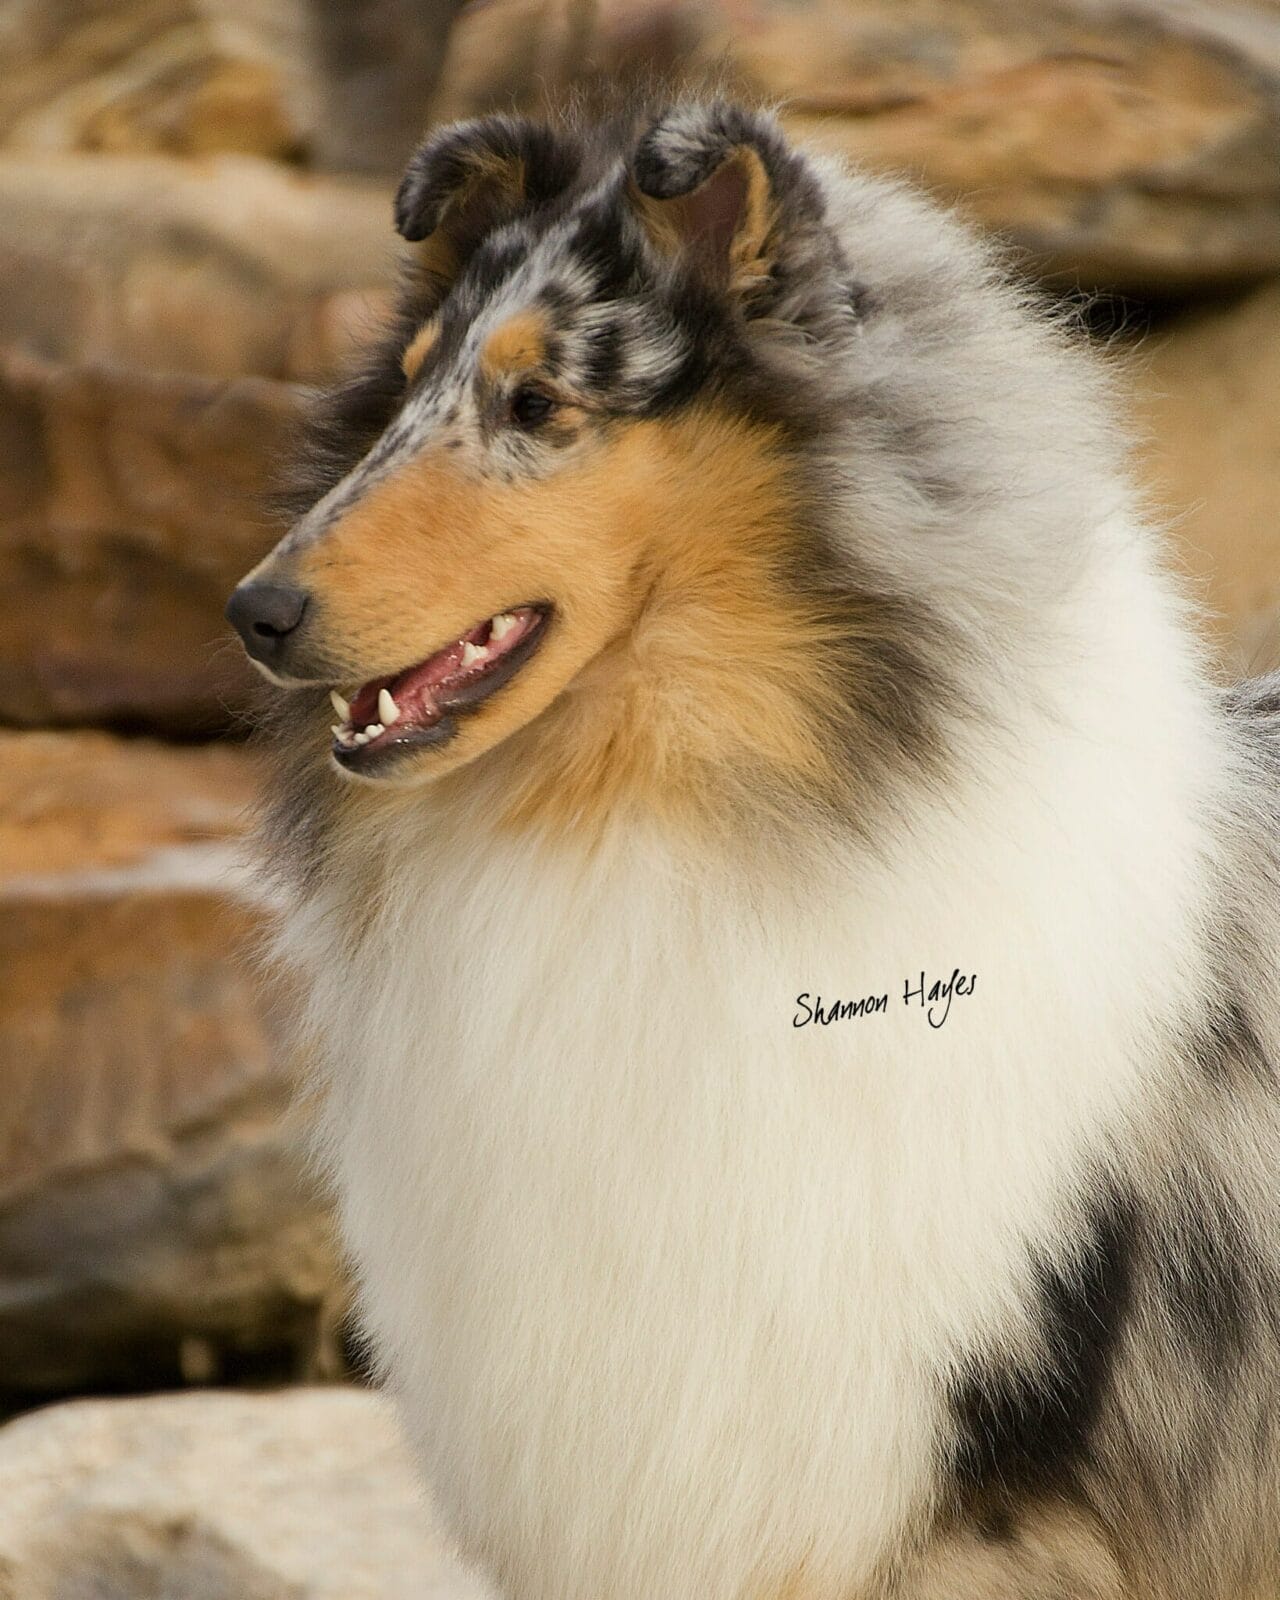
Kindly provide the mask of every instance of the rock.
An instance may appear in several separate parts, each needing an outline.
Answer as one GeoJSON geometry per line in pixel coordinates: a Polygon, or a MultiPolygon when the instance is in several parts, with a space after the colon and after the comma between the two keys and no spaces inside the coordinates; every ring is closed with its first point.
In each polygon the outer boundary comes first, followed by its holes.
{"type": "Polygon", "coordinates": [[[297,1128],[285,1113],[291,1088],[254,963],[254,945],[270,909],[235,866],[245,809],[257,789],[254,764],[244,751],[229,747],[176,748],[81,733],[0,735],[0,1110],[0,1405],[89,1386],[157,1384],[231,1376],[295,1376],[313,1368],[341,1299],[326,1209],[299,1171],[297,1128]]]}
{"type": "Polygon", "coordinates": [[[195,153],[230,150],[288,159],[304,154],[314,129],[314,86],[303,69],[306,15],[302,0],[49,0],[9,0],[3,24],[6,70],[0,82],[0,143],[23,149],[195,153]]]}
{"type": "Polygon", "coordinates": [[[377,320],[394,256],[388,194],[372,186],[292,177],[259,161],[0,156],[0,581],[9,600],[0,623],[0,720],[23,725],[106,723],[184,733],[224,728],[243,708],[251,676],[221,619],[227,593],[279,535],[266,510],[303,396],[284,379],[328,377],[377,320]]]}
{"type": "Polygon", "coordinates": [[[1125,362],[1141,433],[1147,474],[1157,505],[1171,517],[1180,562],[1211,609],[1218,639],[1232,671],[1255,673],[1280,668],[1280,284],[1272,283],[1230,305],[1186,316],[1153,335],[1125,362]]]}
{"type": "Polygon", "coordinates": [[[295,178],[257,161],[0,156],[0,580],[8,599],[0,625],[0,720],[21,725],[105,723],[183,733],[222,729],[243,709],[251,675],[221,619],[227,593],[279,535],[266,510],[303,396],[285,379],[328,377],[377,320],[393,258],[389,196],[375,186],[295,178]]]}
{"type": "MultiPolygon", "coordinates": [[[[377,173],[396,180],[426,128],[432,94],[440,78],[450,31],[464,0],[309,0],[318,114],[314,119],[313,156],[319,165],[345,171],[377,173]]],[[[520,49],[522,19],[512,19],[508,0],[496,7],[507,20],[500,25],[520,49]]]]}
{"type": "Polygon", "coordinates": [[[266,499],[293,434],[304,391],[258,378],[235,381],[152,375],[110,366],[67,366],[0,354],[0,557],[0,585],[7,599],[0,617],[0,720],[19,725],[105,723],[195,733],[224,727],[244,708],[253,676],[221,617],[226,596],[280,534],[267,514],[266,499]]]}
{"type": "Polygon", "coordinates": [[[797,14],[775,11],[740,54],[743,70],[767,94],[788,94],[792,128],[873,166],[920,174],[930,187],[1021,246],[1048,272],[1137,293],[1167,293],[1257,277],[1280,269],[1280,16],[1268,5],[1221,6],[1206,0],[1105,0],[1016,8],[997,0],[975,0],[961,8],[941,0],[861,0],[850,12],[829,2],[797,14]]]}
{"type": "Polygon", "coordinates": [[[452,1561],[432,1523],[391,1416],[379,1396],[354,1388],[297,1390],[277,1395],[187,1394],[63,1404],[17,1420],[0,1431],[0,1585],[7,1600],[139,1600],[144,1595],[180,1600],[484,1600],[485,1591],[452,1561]]]}
{"type": "Polygon", "coordinates": [[[230,156],[188,161],[159,157],[0,154],[0,346],[22,347],[48,360],[107,363],[228,378],[243,374],[304,379],[325,375],[347,349],[342,324],[356,292],[385,296],[396,262],[390,186],[294,174],[266,161],[230,156]]]}
{"type": "Polygon", "coordinates": [[[1280,271],[1280,8],[1257,0],[1224,6],[1211,0],[1065,0],[1031,6],[992,0],[712,0],[701,5],[605,0],[590,13],[570,0],[514,0],[512,5],[471,7],[456,23],[431,115],[467,115],[516,98],[534,105],[546,88],[594,73],[616,79],[632,63],[692,73],[707,71],[755,95],[782,102],[790,130],[873,168],[912,175],[1018,245],[1041,271],[1138,294],[1162,294],[1246,280],[1280,271]]]}
{"type": "MultiPolygon", "coordinates": [[[[734,0],[499,0],[497,4],[461,5],[448,32],[442,67],[434,76],[434,87],[425,102],[419,102],[417,85],[405,91],[406,121],[411,110],[427,126],[516,107],[537,116],[548,100],[558,103],[585,84],[588,106],[601,88],[608,103],[616,91],[651,82],[698,86],[713,34],[724,33],[713,75],[714,87],[732,87],[736,19],[751,11],[734,0]]],[[[439,10],[449,0],[433,0],[439,10]]]]}

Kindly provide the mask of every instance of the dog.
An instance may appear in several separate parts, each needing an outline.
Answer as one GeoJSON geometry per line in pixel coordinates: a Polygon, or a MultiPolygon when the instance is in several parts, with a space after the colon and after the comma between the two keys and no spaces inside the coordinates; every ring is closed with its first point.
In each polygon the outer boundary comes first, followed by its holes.
{"type": "Polygon", "coordinates": [[[1280,681],[1218,686],[1130,475],[1109,373],[960,223],[917,194],[790,145],[772,114],[713,96],[677,98],[599,119],[494,116],[434,131],[411,160],[394,208],[410,257],[394,322],[314,418],[292,526],[227,607],[253,659],[279,688],[265,734],[275,762],[264,854],[292,891],[278,956],[302,983],[298,1034],[321,1088],[322,1136],[372,1352],[457,1546],[508,1600],[1257,1600],[1280,1587],[1280,1007],[1277,1002],[1280,681]]]}

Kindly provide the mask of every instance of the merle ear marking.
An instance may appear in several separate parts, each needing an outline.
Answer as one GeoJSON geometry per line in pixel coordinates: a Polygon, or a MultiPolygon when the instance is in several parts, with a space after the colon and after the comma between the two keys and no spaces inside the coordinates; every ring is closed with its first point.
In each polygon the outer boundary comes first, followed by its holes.
{"type": "Polygon", "coordinates": [[[633,204],[653,243],[668,254],[678,251],[716,285],[744,295],[763,283],[773,269],[774,238],[780,213],[786,209],[789,222],[821,223],[823,205],[803,163],[788,147],[774,118],[722,101],[678,107],[662,115],[641,138],[631,162],[633,204]]]}
{"type": "Polygon", "coordinates": [[[639,190],[652,198],[666,200],[685,195],[699,187],[736,148],[751,148],[761,158],[785,159],[788,153],[774,118],[721,100],[702,104],[681,106],[661,115],[641,139],[633,159],[633,174],[639,190]]]}
{"type": "Polygon", "coordinates": [[[450,125],[432,134],[413,155],[395,197],[394,216],[398,232],[409,242],[432,241],[427,267],[438,276],[448,276],[486,229],[555,198],[572,183],[579,167],[578,149],[567,137],[522,117],[492,116],[450,125]]]}

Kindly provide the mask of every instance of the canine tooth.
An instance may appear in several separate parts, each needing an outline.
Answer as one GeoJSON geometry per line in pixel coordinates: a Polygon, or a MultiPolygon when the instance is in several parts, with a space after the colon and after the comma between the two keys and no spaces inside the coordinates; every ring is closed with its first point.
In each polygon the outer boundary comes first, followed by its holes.
{"type": "Polygon", "coordinates": [[[516,619],[509,614],[504,613],[497,615],[491,619],[490,630],[491,637],[495,640],[500,641],[516,626],[516,619]]]}
{"type": "Polygon", "coordinates": [[[334,689],[330,689],[330,698],[334,708],[340,718],[344,723],[350,720],[350,704],[334,689]]]}
{"type": "Polygon", "coordinates": [[[487,652],[484,648],[478,647],[470,641],[464,641],[461,660],[461,666],[464,670],[477,662],[486,658],[487,652]]]}
{"type": "Polygon", "coordinates": [[[378,700],[378,711],[380,720],[384,727],[392,725],[400,716],[400,711],[389,691],[384,687],[379,691],[378,700]]]}
{"type": "Polygon", "coordinates": [[[344,740],[346,736],[346,731],[343,725],[337,724],[331,726],[331,731],[334,737],[340,742],[344,740]]]}

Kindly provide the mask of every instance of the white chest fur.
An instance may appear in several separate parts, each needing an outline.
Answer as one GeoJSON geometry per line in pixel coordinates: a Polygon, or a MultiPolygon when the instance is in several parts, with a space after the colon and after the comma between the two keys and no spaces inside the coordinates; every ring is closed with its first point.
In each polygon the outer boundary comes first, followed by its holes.
{"type": "Polygon", "coordinates": [[[1049,1250],[1079,1180],[1152,1072],[1140,1042],[1196,958],[1183,933],[1196,851],[1168,782],[1165,818],[1139,749],[1127,775],[1104,745],[1063,754],[1059,739],[1020,793],[992,787],[930,829],[919,817],[873,862],[833,850],[820,882],[762,889],[743,875],[689,866],[651,840],[621,839],[589,861],[567,849],[433,830],[379,842],[387,863],[381,910],[356,939],[332,896],[302,911],[287,943],[311,978],[311,1026],[326,1083],[328,1146],[370,1330],[433,1487],[461,1542],[520,1600],[638,1600],[684,1595],[723,1600],[778,1593],[803,1569],[806,1595],[848,1594],[928,1501],[954,1362],[986,1341],[1018,1340],[1028,1241],[1049,1250]],[[976,979],[938,1029],[902,998],[905,984],[960,970],[976,979]],[[826,1026],[793,1026],[801,991],[828,1001],[886,993],[887,1008],[826,1026]]]}

